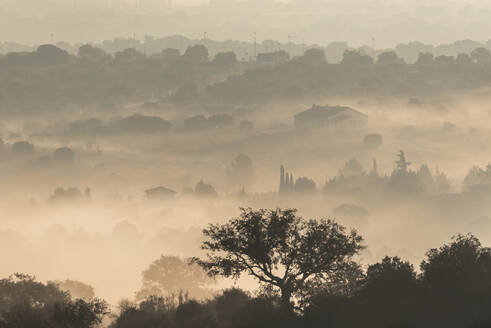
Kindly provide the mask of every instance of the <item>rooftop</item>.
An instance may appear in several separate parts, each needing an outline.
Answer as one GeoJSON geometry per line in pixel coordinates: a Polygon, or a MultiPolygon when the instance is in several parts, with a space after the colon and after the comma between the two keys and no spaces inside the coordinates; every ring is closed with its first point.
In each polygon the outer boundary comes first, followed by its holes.
{"type": "Polygon", "coordinates": [[[303,119],[316,118],[316,119],[320,118],[327,119],[342,113],[349,113],[361,116],[361,117],[368,118],[368,116],[350,107],[344,106],[321,106],[313,105],[312,108],[306,110],[302,112],[295,115],[295,119],[303,119]]]}

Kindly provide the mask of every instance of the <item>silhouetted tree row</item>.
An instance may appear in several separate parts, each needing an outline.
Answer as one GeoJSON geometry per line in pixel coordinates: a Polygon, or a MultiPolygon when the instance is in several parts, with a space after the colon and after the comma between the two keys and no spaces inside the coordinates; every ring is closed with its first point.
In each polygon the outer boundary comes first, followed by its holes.
{"type": "MultiPolygon", "coordinates": [[[[487,48],[479,47],[469,53],[462,53],[455,57],[442,55],[438,56],[425,52],[419,53],[416,63],[406,64],[393,50],[378,54],[377,60],[360,50],[345,50],[340,64],[327,63],[324,49],[308,49],[303,56],[291,58],[284,51],[262,54],[256,62],[239,62],[233,52],[218,53],[211,60],[205,45],[190,46],[182,55],[177,49],[164,49],[161,53],[150,56],[131,48],[110,55],[99,48],[88,45],[80,46],[78,55],[74,56],[52,45],[42,45],[36,51],[9,53],[0,58],[0,110],[24,110],[28,111],[65,109],[63,105],[99,105],[106,110],[131,102],[159,101],[181,105],[227,103],[256,103],[270,100],[289,99],[313,95],[363,96],[370,95],[382,95],[403,96],[414,99],[437,92],[482,87],[491,84],[491,53],[487,48]]],[[[418,100],[410,104],[420,104],[418,100]]]]}
{"type": "MultiPolygon", "coordinates": [[[[336,194],[371,196],[383,194],[390,195],[404,195],[408,196],[415,195],[419,195],[430,196],[449,192],[451,189],[451,184],[446,174],[440,171],[431,172],[427,164],[422,164],[416,171],[410,168],[411,163],[407,160],[404,152],[400,151],[393,171],[388,175],[383,175],[378,172],[376,159],[373,162],[373,166],[370,171],[366,171],[357,159],[352,159],[346,162],[344,166],[340,169],[338,175],[328,180],[324,186],[324,192],[330,194],[336,194]]],[[[280,183],[279,194],[310,195],[317,191],[315,182],[307,177],[303,177],[299,178],[294,181],[293,174],[287,172],[286,176],[282,165],[280,171],[280,183]]],[[[473,168],[464,182],[464,188],[468,188],[472,185],[480,182],[489,184],[490,182],[483,178],[489,172],[478,168],[473,168]]]]}
{"type": "Polygon", "coordinates": [[[23,110],[33,112],[43,109],[48,110],[64,109],[63,105],[74,105],[101,104],[106,109],[119,104],[134,101],[145,101],[154,97],[161,97],[173,92],[177,87],[191,83],[201,83],[214,76],[220,76],[236,69],[237,61],[235,53],[219,53],[210,60],[207,48],[201,45],[191,46],[182,54],[176,49],[166,49],[159,54],[148,56],[132,48],[117,52],[112,56],[100,49],[87,45],[80,47],[78,55],[74,56],[52,45],[41,45],[36,51],[8,53],[0,58],[0,110],[23,110]]]}
{"type": "MultiPolygon", "coordinates": [[[[483,246],[473,235],[459,235],[439,248],[429,249],[416,272],[412,264],[398,257],[386,257],[364,269],[355,258],[364,249],[362,237],[355,230],[349,231],[332,220],[302,219],[294,209],[258,210],[242,209],[240,217],[233,218],[224,224],[211,224],[204,230],[205,240],[202,245],[207,255],[187,262],[175,257],[162,257],[153,263],[143,274],[143,288],[138,295],[139,303],[124,301],[120,304],[118,312],[112,314],[111,328],[199,328],[304,327],[450,327],[490,327],[491,321],[491,249],[483,246]],[[196,265],[200,266],[212,276],[238,277],[244,275],[252,276],[260,285],[254,294],[237,288],[227,289],[199,302],[190,298],[183,286],[192,285],[199,290],[211,281],[196,265]],[[150,292],[159,290],[154,296],[150,292]]],[[[72,281],[40,283],[30,276],[18,274],[0,281],[0,327],[10,328],[59,327],[95,328],[109,312],[105,302],[93,298],[93,290],[85,284],[72,281]],[[74,299],[60,288],[81,295],[82,299],[74,299]]]]}
{"type": "Polygon", "coordinates": [[[91,293],[83,292],[82,298],[72,299],[71,294],[63,290],[87,289],[87,286],[78,284],[74,285],[74,281],[67,281],[59,283],[51,282],[44,284],[35,280],[32,276],[21,274],[16,274],[8,278],[0,280],[0,328],[59,328],[63,327],[84,328],[97,327],[108,312],[108,305],[103,301],[92,297],[91,293]]]}
{"type": "Polygon", "coordinates": [[[420,53],[417,62],[408,64],[393,51],[381,52],[375,60],[369,55],[357,50],[345,50],[339,64],[327,63],[323,50],[311,49],[301,57],[294,58],[279,65],[252,69],[239,76],[230,76],[227,81],[219,82],[207,87],[200,100],[243,102],[291,99],[313,95],[358,96],[401,96],[415,99],[440,92],[481,87],[491,83],[491,52],[485,48],[477,48],[469,54],[463,53],[455,57],[449,56],[435,56],[429,53],[420,53]]]}
{"type": "MultiPolygon", "coordinates": [[[[144,41],[132,38],[116,38],[112,40],[106,40],[93,46],[109,54],[113,54],[123,49],[134,48],[140,52],[152,55],[159,54],[164,50],[169,49],[184,52],[188,47],[203,44],[203,40],[192,40],[180,35],[158,38],[146,35],[144,41]]],[[[341,61],[344,51],[349,50],[361,51],[375,58],[381,53],[389,49],[378,49],[365,45],[357,48],[350,46],[348,42],[337,41],[331,42],[324,48],[318,45],[311,45],[299,44],[291,42],[287,44],[272,40],[266,40],[256,44],[257,55],[282,52],[292,57],[302,55],[305,49],[323,49],[329,61],[335,63],[341,61]]],[[[457,41],[447,44],[432,45],[417,41],[398,44],[392,49],[408,63],[414,63],[420,53],[431,53],[434,57],[443,56],[457,56],[461,53],[470,54],[474,49],[479,48],[491,49],[491,39],[484,42],[467,39],[457,41]]],[[[222,41],[208,39],[205,43],[211,53],[235,52],[237,56],[243,60],[253,60],[254,43],[230,40],[222,41]]],[[[37,47],[13,42],[0,42],[0,58],[3,54],[11,52],[32,51],[37,47]]],[[[55,46],[73,55],[77,54],[80,48],[86,45],[81,43],[73,44],[59,40],[55,46]]]]}
{"type": "Polygon", "coordinates": [[[198,302],[182,296],[159,297],[151,296],[138,304],[125,303],[120,308],[120,312],[113,324],[112,328],[135,327],[300,327],[488,327],[491,322],[491,250],[481,245],[478,239],[471,235],[457,235],[450,243],[428,251],[417,272],[412,264],[397,257],[385,257],[378,263],[370,265],[364,270],[353,258],[362,249],[360,236],[354,231],[349,232],[331,220],[306,220],[297,216],[295,210],[259,210],[243,209],[239,218],[232,219],[226,224],[210,225],[204,232],[207,238],[202,247],[208,252],[206,258],[193,260],[213,275],[239,277],[243,274],[256,278],[261,287],[254,295],[236,288],[225,290],[207,301],[198,302]]]}

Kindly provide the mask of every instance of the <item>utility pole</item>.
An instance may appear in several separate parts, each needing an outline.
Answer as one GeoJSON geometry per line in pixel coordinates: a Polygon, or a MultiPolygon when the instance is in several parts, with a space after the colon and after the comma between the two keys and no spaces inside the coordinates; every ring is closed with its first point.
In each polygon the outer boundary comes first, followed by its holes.
{"type": "Polygon", "coordinates": [[[257,35],[255,31],[253,36],[254,46],[254,61],[258,60],[257,59],[257,35]]]}
{"type": "Polygon", "coordinates": [[[291,35],[288,35],[288,41],[287,48],[288,54],[291,58],[291,35]]]}
{"type": "Polygon", "coordinates": [[[53,46],[54,44],[54,35],[52,32],[50,35],[50,41],[53,46]]]}
{"type": "Polygon", "coordinates": [[[143,42],[143,52],[146,57],[146,43],[147,35],[145,32],[143,42]]]}

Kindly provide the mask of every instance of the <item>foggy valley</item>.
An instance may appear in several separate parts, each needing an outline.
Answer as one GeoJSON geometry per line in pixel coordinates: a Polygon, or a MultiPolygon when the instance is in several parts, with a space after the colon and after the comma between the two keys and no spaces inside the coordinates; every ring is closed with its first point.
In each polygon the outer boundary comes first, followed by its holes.
{"type": "Polygon", "coordinates": [[[489,327],[491,323],[491,163],[491,43],[487,31],[490,2],[442,1],[429,5],[420,1],[157,1],[0,1],[0,247],[0,328],[21,327],[151,327],[489,327]]]}

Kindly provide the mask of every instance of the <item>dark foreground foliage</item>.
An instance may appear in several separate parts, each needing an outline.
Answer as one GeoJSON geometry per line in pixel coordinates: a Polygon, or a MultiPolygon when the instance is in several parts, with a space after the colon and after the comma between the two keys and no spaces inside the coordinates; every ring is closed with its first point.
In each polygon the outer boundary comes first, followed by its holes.
{"type": "Polygon", "coordinates": [[[365,327],[470,327],[491,327],[491,250],[481,246],[480,242],[472,235],[459,235],[449,243],[439,248],[428,251],[420,267],[420,274],[416,273],[413,265],[397,257],[385,257],[381,262],[369,266],[366,271],[357,279],[346,281],[344,288],[333,288],[327,283],[309,289],[305,287],[303,299],[295,313],[285,311],[280,293],[266,287],[253,296],[239,289],[228,289],[208,301],[199,303],[195,301],[171,302],[163,298],[149,298],[140,304],[122,308],[120,314],[111,328],[144,327],[152,328],[169,327],[232,327],[236,328],[263,327],[334,327],[338,328],[365,327]]]}
{"type": "Polygon", "coordinates": [[[35,280],[32,276],[21,274],[16,274],[8,278],[0,280],[0,328],[89,328],[98,326],[101,322],[103,317],[107,312],[108,307],[105,302],[97,299],[83,300],[85,299],[76,299],[72,300],[70,294],[59,289],[59,286],[54,283],[50,283],[44,284],[35,280]]]}
{"type": "MultiPolygon", "coordinates": [[[[237,288],[227,289],[204,301],[189,300],[183,291],[176,296],[148,296],[139,303],[122,303],[109,328],[274,328],[278,327],[387,328],[433,327],[462,328],[491,327],[491,249],[483,246],[473,235],[457,235],[450,243],[428,251],[417,272],[412,264],[397,257],[387,257],[363,270],[351,256],[360,249],[361,238],[354,231],[350,232],[331,221],[304,220],[296,215],[295,210],[259,210],[243,209],[242,216],[223,225],[211,225],[205,231],[207,238],[203,246],[209,253],[205,259],[193,261],[216,275],[239,276],[242,272],[259,280],[261,288],[253,294],[237,288]],[[326,261],[325,257],[332,257],[338,254],[337,262],[326,261]],[[299,282],[296,275],[309,277],[299,282]],[[342,245],[351,247],[347,253],[342,245]]],[[[58,284],[37,282],[32,276],[17,274],[0,281],[0,328],[88,328],[102,326],[102,319],[109,311],[105,302],[95,299],[72,299],[69,293],[61,291],[58,284]]]]}

